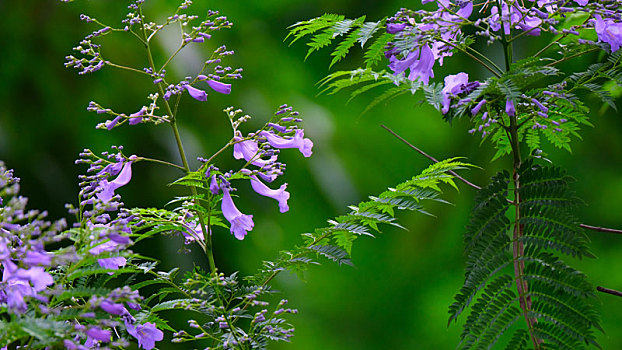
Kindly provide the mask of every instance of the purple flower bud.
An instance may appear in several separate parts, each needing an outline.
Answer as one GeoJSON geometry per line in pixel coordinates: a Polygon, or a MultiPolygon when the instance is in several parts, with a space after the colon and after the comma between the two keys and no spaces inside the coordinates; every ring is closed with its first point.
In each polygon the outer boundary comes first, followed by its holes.
{"type": "Polygon", "coordinates": [[[130,115],[129,124],[131,125],[135,125],[141,122],[142,122],[143,118],[142,116],[147,112],[147,107],[143,106],[138,112],[131,114],[130,115]]]}
{"type": "Polygon", "coordinates": [[[113,129],[116,125],[122,118],[121,114],[114,119],[111,121],[107,121],[105,124],[105,125],[108,131],[109,130],[113,129]]]}
{"type": "Polygon", "coordinates": [[[111,331],[109,330],[103,330],[97,327],[93,327],[88,329],[85,333],[88,337],[104,342],[110,342],[111,338],[111,331]]]}
{"type": "Polygon", "coordinates": [[[128,312],[122,304],[109,302],[111,301],[109,301],[105,300],[100,303],[99,307],[106,312],[113,315],[118,315],[120,316],[124,314],[127,314],[128,312]]]}
{"type": "Polygon", "coordinates": [[[515,116],[516,112],[515,108],[514,103],[511,99],[507,99],[506,102],[505,112],[506,112],[508,116],[515,116]]]}
{"type": "Polygon", "coordinates": [[[401,31],[405,28],[406,24],[404,23],[388,23],[387,26],[387,33],[394,34],[395,34],[401,31]]]}
{"type": "Polygon", "coordinates": [[[531,100],[542,112],[547,113],[549,109],[536,99],[534,98],[531,99],[531,100]]]}
{"type": "Polygon", "coordinates": [[[207,84],[214,90],[217,92],[224,94],[230,94],[231,90],[231,84],[228,84],[213,80],[207,80],[207,84]]]}
{"type": "Polygon", "coordinates": [[[474,116],[478,114],[481,108],[486,102],[486,101],[487,100],[483,99],[472,109],[471,110],[472,115],[474,116]]]}

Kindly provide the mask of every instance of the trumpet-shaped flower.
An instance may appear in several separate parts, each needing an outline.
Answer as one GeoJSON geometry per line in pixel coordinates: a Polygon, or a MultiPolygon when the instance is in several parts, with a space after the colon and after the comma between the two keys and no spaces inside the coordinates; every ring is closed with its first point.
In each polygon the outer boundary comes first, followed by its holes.
{"type": "Polygon", "coordinates": [[[259,134],[266,138],[269,143],[272,147],[280,149],[293,148],[298,148],[304,157],[310,157],[312,153],[313,142],[309,139],[304,137],[304,130],[298,129],[295,134],[292,138],[285,138],[268,131],[263,131],[259,134]]]}
{"type": "Polygon", "coordinates": [[[163,340],[163,332],[156,328],[155,324],[148,322],[144,324],[140,324],[136,325],[128,323],[127,321],[125,322],[128,333],[138,340],[138,345],[146,350],[152,350],[155,346],[155,342],[163,340]]]}
{"type": "Polygon", "coordinates": [[[209,79],[211,80],[207,80],[207,84],[214,90],[222,94],[230,94],[231,90],[231,84],[227,84],[214,80],[209,79]]]}
{"type": "Polygon", "coordinates": [[[234,144],[233,150],[233,154],[235,159],[245,159],[247,162],[252,160],[251,164],[259,167],[263,167],[277,159],[277,156],[272,156],[269,160],[262,159],[257,142],[253,140],[248,140],[240,141],[244,139],[240,136],[235,136],[234,140],[239,142],[234,144]]]}
{"type": "Polygon", "coordinates": [[[102,180],[99,184],[100,191],[96,195],[98,199],[104,202],[110,201],[114,195],[114,191],[119,188],[127,184],[131,179],[132,174],[131,169],[131,161],[124,164],[122,162],[116,163],[115,166],[123,165],[123,167],[116,179],[110,182],[106,179],[102,180]]]}
{"type": "Polygon", "coordinates": [[[263,196],[269,197],[277,200],[279,204],[279,208],[281,213],[287,212],[289,209],[287,201],[290,197],[290,193],[286,191],[287,184],[280,185],[280,188],[275,190],[271,189],[258,179],[254,174],[250,176],[251,181],[251,185],[254,191],[263,196]]]}
{"type": "Polygon", "coordinates": [[[224,217],[230,222],[230,231],[239,240],[243,240],[248,231],[252,230],[254,226],[254,223],[252,219],[253,215],[247,215],[240,212],[235,206],[229,192],[230,190],[226,188],[223,188],[223,196],[221,209],[224,217]]]}
{"type": "Polygon", "coordinates": [[[464,87],[468,82],[468,74],[462,72],[455,75],[449,75],[444,78],[445,85],[441,92],[442,96],[442,106],[441,110],[444,115],[449,111],[450,103],[451,103],[450,98],[464,91],[464,87]]]}
{"type": "Polygon", "coordinates": [[[192,85],[187,84],[183,86],[188,92],[190,96],[199,101],[207,101],[207,93],[204,91],[191,86],[192,85]]]}
{"type": "Polygon", "coordinates": [[[422,45],[421,47],[409,53],[407,57],[401,60],[391,55],[389,67],[393,70],[395,75],[405,72],[406,69],[410,69],[410,73],[407,78],[412,81],[418,78],[425,84],[428,84],[431,77],[435,77],[432,69],[435,61],[434,54],[431,48],[427,45],[422,45]]]}
{"type": "Polygon", "coordinates": [[[595,21],[594,26],[599,40],[603,42],[608,43],[611,47],[611,51],[614,52],[618,50],[622,44],[622,22],[617,21],[617,22],[611,19],[604,19],[599,15],[595,15],[595,21]]]}

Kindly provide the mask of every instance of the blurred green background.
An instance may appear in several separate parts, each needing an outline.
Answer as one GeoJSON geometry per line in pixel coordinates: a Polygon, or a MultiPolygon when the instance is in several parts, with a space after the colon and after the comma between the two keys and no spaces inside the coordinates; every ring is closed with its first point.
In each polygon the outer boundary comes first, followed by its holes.
{"type": "MultiPolygon", "coordinates": [[[[291,195],[289,213],[279,214],[276,204],[240,185],[238,207],[245,213],[254,214],[255,228],[244,241],[236,241],[225,229],[214,232],[217,263],[224,272],[254,273],[263,259],[273,259],[280,251],[300,242],[299,234],[325,225],[326,220],[347,211],[347,207],[421,172],[429,163],[378,126],[383,123],[437,158],[461,156],[484,169],[472,169],[463,174],[472,181],[483,185],[494,172],[509,165],[507,158],[490,163],[494,152],[476,136],[468,135],[469,126],[465,120],[448,125],[434,109],[420,104],[421,96],[402,96],[361,115],[374,93],[347,102],[348,94],[318,95],[317,82],[329,72],[330,53],[321,52],[304,61],[306,46],[300,41],[289,47],[284,41],[288,25],[332,11],[351,17],[365,15],[372,21],[394,13],[402,6],[419,6],[419,2],[334,0],[282,0],[230,1],[198,1],[193,6],[199,14],[207,8],[217,9],[235,23],[234,28],[214,36],[208,43],[196,45],[169,70],[179,77],[194,74],[207,53],[223,42],[237,52],[227,64],[244,68],[244,79],[234,82],[232,95],[226,96],[211,92],[207,104],[185,98],[180,108],[181,133],[190,158],[209,155],[230,137],[229,122],[221,110],[232,104],[254,117],[242,130],[253,132],[284,102],[294,106],[304,118],[306,135],[315,141],[313,157],[304,160],[297,151],[281,152],[291,195]]],[[[98,28],[78,20],[82,12],[115,25],[125,16],[127,3],[113,0],[81,1],[66,5],[50,0],[0,1],[0,158],[22,178],[22,194],[30,198],[31,208],[47,209],[53,219],[65,215],[64,204],[77,202],[77,176],[87,169],[72,162],[85,146],[96,152],[108,150],[110,145],[124,145],[126,153],[180,162],[169,126],[124,126],[111,132],[94,129],[102,118],[85,110],[89,100],[128,114],[140,109],[153,87],[144,77],[109,68],[84,77],[63,67],[64,58],[84,35],[98,28]]],[[[446,199],[455,205],[433,205],[428,208],[436,217],[401,212],[400,221],[409,231],[387,229],[375,239],[358,239],[353,250],[354,268],[326,262],[310,270],[303,281],[292,275],[282,274],[274,284],[300,313],[291,319],[298,328],[291,344],[275,344],[274,349],[452,349],[457,344],[461,325],[447,326],[448,307],[462,282],[462,233],[472,206],[473,190],[461,184],[459,192],[447,188],[446,199]]],[[[574,142],[572,154],[545,147],[550,159],[564,167],[576,178],[576,192],[587,204],[578,215],[584,223],[622,228],[622,128],[618,114],[588,95],[594,127],[582,131],[583,140],[574,142]]],[[[165,185],[181,174],[171,170],[141,163],[134,166],[133,182],[119,190],[127,206],[163,206],[176,192],[165,185]]],[[[577,266],[587,272],[594,284],[622,290],[622,236],[590,231],[597,259],[577,262],[577,266]]],[[[601,294],[598,301],[606,333],[597,336],[604,349],[622,348],[622,298],[601,294]]],[[[102,53],[109,60],[139,67],[147,66],[139,44],[128,35],[113,34],[105,37],[102,53]]],[[[176,253],[183,243],[180,238],[163,238],[144,250],[162,261],[163,267],[205,265],[203,257],[176,253]]],[[[486,74],[465,57],[456,55],[435,71],[437,79],[465,70],[475,79],[486,74]]],[[[178,2],[147,0],[148,13],[161,21],[178,2]]],[[[334,69],[356,68],[361,61],[361,51],[356,49],[349,59],[334,69]]],[[[240,164],[227,154],[218,159],[220,169],[231,169],[240,164]]],[[[515,51],[524,57],[532,54],[541,43],[520,46],[515,51]]],[[[579,70],[588,60],[569,63],[564,69],[579,70]]],[[[165,40],[159,40],[160,49],[171,51],[165,40]]],[[[494,56],[496,48],[484,48],[494,56]]]]}

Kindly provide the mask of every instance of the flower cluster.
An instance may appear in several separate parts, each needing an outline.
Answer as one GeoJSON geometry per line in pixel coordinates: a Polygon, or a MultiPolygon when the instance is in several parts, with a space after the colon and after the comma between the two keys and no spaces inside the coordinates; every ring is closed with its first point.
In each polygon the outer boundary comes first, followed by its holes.
{"type": "MultiPolygon", "coordinates": [[[[304,130],[297,127],[296,123],[303,122],[292,108],[286,105],[281,105],[275,116],[283,116],[275,123],[268,123],[266,128],[254,133],[243,136],[241,132],[236,130],[233,140],[233,156],[237,159],[244,159],[247,163],[237,174],[249,179],[251,186],[256,193],[277,200],[281,214],[290,210],[287,202],[290,196],[286,189],[288,184],[283,184],[277,189],[272,189],[261,181],[273,182],[278,176],[282,175],[285,165],[278,160],[279,149],[296,148],[306,157],[310,157],[312,153],[313,142],[309,139],[304,137],[304,130]],[[245,168],[253,165],[255,169],[245,168]]],[[[248,232],[254,228],[253,216],[241,213],[234,204],[231,195],[232,188],[229,180],[234,174],[230,173],[222,174],[212,167],[206,171],[206,177],[210,183],[210,190],[214,196],[221,191],[223,195],[221,208],[224,217],[230,222],[230,231],[238,239],[242,240],[248,232]]],[[[239,120],[234,123],[234,119],[241,111],[230,108],[225,111],[229,116],[234,124],[239,124],[239,120]]],[[[245,115],[242,120],[249,119],[245,115]]]]}

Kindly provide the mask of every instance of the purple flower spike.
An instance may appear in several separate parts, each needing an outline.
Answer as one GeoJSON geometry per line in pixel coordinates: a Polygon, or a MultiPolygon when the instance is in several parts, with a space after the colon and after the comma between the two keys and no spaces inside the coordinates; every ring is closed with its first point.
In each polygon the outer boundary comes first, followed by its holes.
{"type": "Polygon", "coordinates": [[[132,162],[126,162],[124,165],[117,178],[111,182],[105,179],[100,182],[99,186],[102,190],[96,194],[97,198],[103,202],[107,202],[111,200],[114,195],[114,191],[119,188],[127,184],[131,179],[132,174],[131,170],[131,166],[132,162]]]}
{"type": "Polygon", "coordinates": [[[138,341],[139,346],[146,350],[152,350],[155,346],[155,342],[163,340],[163,332],[156,328],[155,324],[148,322],[144,324],[135,325],[129,324],[126,320],[126,328],[129,334],[136,338],[138,341]]]}
{"type": "Polygon", "coordinates": [[[230,228],[231,233],[239,240],[243,240],[248,231],[252,230],[254,226],[254,223],[252,219],[253,215],[249,215],[243,214],[236,208],[233,202],[228,189],[223,188],[223,194],[222,205],[221,209],[224,216],[230,223],[231,227],[230,228]]]}
{"type": "Polygon", "coordinates": [[[281,213],[287,212],[289,209],[287,201],[290,197],[290,193],[286,191],[287,184],[283,184],[279,189],[275,190],[271,189],[259,180],[255,175],[251,175],[251,185],[254,191],[263,196],[269,197],[277,200],[279,204],[279,208],[281,213]]]}
{"type": "Polygon", "coordinates": [[[508,115],[509,116],[515,116],[516,112],[515,108],[514,103],[511,99],[507,99],[506,104],[505,111],[508,115]]]}
{"type": "Polygon", "coordinates": [[[228,84],[213,80],[207,80],[207,84],[214,90],[222,94],[230,94],[231,90],[231,84],[228,84]]]}
{"type": "Polygon", "coordinates": [[[260,135],[265,137],[272,147],[281,149],[292,148],[298,148],[304,157],[310,157],[312,153],[313,142],[309,139],[304,137],[304,129],[297,129],[293,138],[287,139],[265,130],[260,133],[260,135]]]}
{"type": "Polygon", "coordinates": [[[204,91],[193,87],[189,85],[184,85],[184,88],[189,92],[190,96],[199,101],[207,101],[207,93],[204,91]]]}

